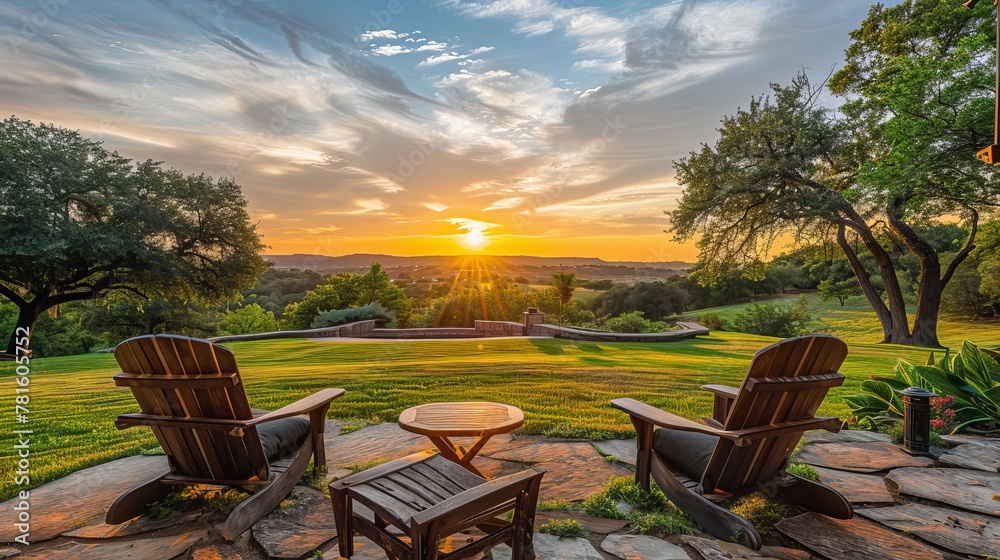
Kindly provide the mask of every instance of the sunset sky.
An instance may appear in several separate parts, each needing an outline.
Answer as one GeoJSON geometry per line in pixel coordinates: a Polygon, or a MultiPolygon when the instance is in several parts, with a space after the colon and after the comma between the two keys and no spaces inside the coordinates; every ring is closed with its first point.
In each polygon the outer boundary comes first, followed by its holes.
{"type": "Polygon", "coordinates": [[[776,81],[786,82],[803,67],[820,80],[842,61],[849,34],[864,18],[872,0],[704,0],[611,2],[506,0],[479,2],[395,0],[356,1],[304,0],[50,0],[46,2],[0,0],[0,113],[77,129],[131,159],[154,159],[187,172],[232,176],[240,183],[271,254],[376,252],[401,255],[481,253],[600,257],[609,260],[695,260],[695,248],[671,243],[663,210],[673,208],[680,195],[670,162],[713,140],[718,120],[776,81]]]}

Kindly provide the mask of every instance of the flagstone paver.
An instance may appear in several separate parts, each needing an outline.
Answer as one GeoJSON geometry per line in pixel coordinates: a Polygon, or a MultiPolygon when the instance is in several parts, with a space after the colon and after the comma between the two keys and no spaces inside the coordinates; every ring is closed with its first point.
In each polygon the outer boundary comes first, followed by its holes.
{"type": "MultiPolygon", "coordinates": [[[[80,526],[105,515],[108,508],[121,494],[167,471],[167,462],[164,456],[132,456],[80,470],[31,490],[29,496],[31,517],[30,540],[34,542],[43,541],[80,526]]],[[[13,542],[18,533],[12,523],[0,523],[0,544],[13,542]]],[[[13,498],[0,504],[0,511],[10,512],[19,503],[19,498],[13,498]]]]}
{"type": "Polygon", "coordinates": [[[48,547],[28,548],[15,558],[19,560],[65,559],[80,560],[170,560],[184,553],[206,536],[208,532],[201,530],[178,535],[150,538],[141,538],[129,540],[112,539],[95,542],[83,542],[71,541],[48,547]]]}
{"type": "MultiPolygon", "coordinates": [[[[355,536],[354,541],[354,553],[350,560],[387,560],[387,556],[381,548],[365,537],[355,536]]],[[[338,547],[335,547],[321,556],[321,560],[338,560],[344,558],[339,555],[338,547]]]]}
{"type": "Polygon", "coordinates": [[[635,439],[622,440],[607,440],[590,442],[602,453],[606,455],[611,455],[621,461],[634,465],[637,460],[637,444],[635,439]]]}
{"type": "Polygon", "coordinates": [[[689,560],[690,556],[680,547],[660,539],[644,535],[623,535],[617,534],[606,537],[601,544],[601,548],[606,552],[624,560],[689,560]]]}
{"type": "Polygon", "coordinates": [[[957,553],[985,556],[1000,553],[1000,520],[983,515],[922,504],[908,504],[898,507],[863,509],[856,510],[857,514],[898,530],[914,534],[922,539],[957,553]]]}
{"type": "Polygon", "coordinates": [[[912,456],[902,451],[898,445],[880,442],[846,442],[840,443],[809,444],[797,456],[798,461],[812,465],[862,473],[878,472],[903,467],[927,467],[935,464],[932,458],[912,456]]]}
{"type": "Polygon", "coordinates": [[[953,560],[958,557],[921,544],[914,540],[857,517],[849,520],[833,519],[814,512],[811,512],[783,520],[776,524],[776,528],[782,533],[824,557],[839,560],[899,560],[904,558],[908,560],[953,560]]]}
{"type": "Polygon", "coordinates": [[[838,491],[852,503],[895,503],[894,499],[888,490],[882,476],[862,474],[852,472],[826,468],[818,466],[812,466],[819,476],[822,483],[838,491]]]}
{"type": "Polygon", "coordinates": [[[287,558],[296,559],[319,548],[336,536],[335,523],[332,507],[329,497],[312,488],[299,486],[293,490],[293,498],[290,503],[273,511],[255,524],[252,529],[253,537],[267,552],[271,558],[287,558]]]}
{"type": "Polygon", "coordinates": [[[580,523],[587,531],[594,533],[607,535],[622,530],[630,521],[624,520],[608,519],[589,515],[584,513],[555,511],[538,511],[536,514],[536,526],[540,526],[549,520],[556,519],[574,519],[580,523]]]}
{"type": "Polygon", "coordinates": [[[93,539],[121,537],[182,525],[197,520],[203,513],[199,510],[185,512],[176,512],[164,518],[156,519],[145,515],[117,525],[108,525],[102,517],[89,524],[67,532],[63,532],[61,536],[93,539]]]}
{"type": "Polygon", "coordinates": [[[947,451],[939,456],[938,460],[943,464],[988,472],[1000,472],[1000,447],[995,448],[987,446],[972,444],[964,444],[947,451]]]}
{"type": "Polygon", "coordinates": [[[816,430],[808,432],[803,435],[803,440],[810,444],[821,443],[873,442],[892,443],[892,438],[890,435],[862,430],[843,430],[836,433],[823,430],[816,430]]]}
{"type": "Polygon", "coordinates": [[[366,427],[343,435],[325,437],[325,448],[327,461],[330,466],[355,466],[378,460],[390,460],[434,447],[425,436],[401,430],[396,423],[383,423],[366,427]]]}
{"type": "Polygon", "coordinates": [[[600,490],[611,476],[631,474],[628,469],[620,465],[609,462],[588,442],[580,441],[562,441],[539,436],[519,438],[513,441],[505,448],[489,453],[486,457],[497,460],[533,463],[547,471],[542,480],[540,491],[540,499],[558,498],[573,501],[583,499],[600,490]]]}
{"type": "Polygon", "coordinates": [[[1000,517],[1000,473],[991,473],[955,468],[937,468],[933,469],[901,468],[890,472],[887,478],[899,486],[900,493],[949,504],[968,511],[978,512],[1000,517]]]}
{"type": "Polygon", "coordinates": [[[955,446],[966,444],[982,446],[1000,450],[1000,438],[986,438],[981,436],[957,434],[949,434],[940,436],[942,442],[955,446]]]}
{"type": "MultiPolygon", "coordinates": [[[[587,539],[575,537],[559,537],[549,534],[539,533],[534,536],[534,546],[536,555],[542,560],[605,560],[601,555],[587,539]]],[[[511,549],[507,545],[501,544],[492,549],[493,560],[511,560],[511,549]]]]}

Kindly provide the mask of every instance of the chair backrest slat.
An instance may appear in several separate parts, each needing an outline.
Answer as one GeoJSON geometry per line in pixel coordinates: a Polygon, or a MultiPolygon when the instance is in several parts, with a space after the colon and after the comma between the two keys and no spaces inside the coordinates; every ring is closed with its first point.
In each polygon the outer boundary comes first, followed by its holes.
{"type": "MultiPolygon", "coordinates": [[[[116,384],[130,387],[143,413],[184,418],[208,418],[232,420],[250,420],[253,415],[242,384],[234,355],[226,348],[201,340],[171,335],[149,335],[124,341],[114,351],[123,372],[116,377],[116,384]]],[[[269,476],[267,463],[256,429],[252,427],[245,430],[243,436],[232,436],[225,432],[193,428],[157,426],[153,430],[170,461],[174,474],[197,478],[220,480],[240,480],[265,479],[269,476]]]]}
{"type": "MultiPolygon", "coordinates": [[[[785,340],[762,349],[754,357],[724,424],[726,430],[740,430],[813,418],[829,389],[843,383],[843,376],[837,372],[847,355],[847,345],[837,338],[827,335],[812,335],[785,340]]],[[[749,446],[738,447],[731,441],[721,439],[711,458],[702,479],[702,490],[706,492],[720,491],[727,492],[743,488],[772,479],[783,466],[788,456],[801,439],[802,431],[754,440],[749,446]]]]}

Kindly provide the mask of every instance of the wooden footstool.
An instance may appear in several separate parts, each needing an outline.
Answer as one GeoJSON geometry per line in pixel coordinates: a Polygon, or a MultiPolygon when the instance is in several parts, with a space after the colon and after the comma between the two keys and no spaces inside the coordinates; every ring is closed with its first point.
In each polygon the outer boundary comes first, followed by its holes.
{"type": "Polygon", "coordinates": [[[385,550],[389,558],[400,560],[433,560],[442,554],[437,547],[441,539],[474,526],[486,531],[487,535],[448,554],[448,560],[468,557],[504,542],[512,548],[512,560],[533,559],[532,539],[539,486],[544,471],[535,468],[489,481],[431,451],[425,451],[378,466],[329,484],[336,522],[340,555],[349,559],[353,554],[353,534],[356,530],[385,550]],[[371,509],[376,517],[370,520],[353,511],[352,505],[355,500],[371,509]],[[409,544],[390,532],[390,525],[410,537],[409,544]],[[508,523],[497,517],[513,510],[512,520],[508,523]]]}

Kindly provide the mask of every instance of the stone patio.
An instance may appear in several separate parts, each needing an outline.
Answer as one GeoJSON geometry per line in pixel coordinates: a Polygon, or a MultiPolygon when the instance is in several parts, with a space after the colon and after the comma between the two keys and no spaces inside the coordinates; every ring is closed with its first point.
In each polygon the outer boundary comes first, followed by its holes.
{"type": "MultiPolygon", "coordinates": [[[[855,505],[856,517],[848,521],[834,520],[810,512],[782,520],[769,542],[780,545],[754,551],[702,535],[674,536],[666,539],[630,534],[627,522],[565,512],[538,512],[538,524],[553,518],[575,517],[586,529],[586,538],[561,538],[544,534],[536,535],[536,551],[541,559],[753,560],[981,558],[1000,554],[1000,441],[966,436],[943,437],[952,449],[936,449],[936,459],[912,458],[880,434],[846,432],[841,434],[815,433],[796,458],[815,467],[823,482],[839,490],[855,505]]],[[[103,516],[110,503],[126,489],[152,478],[167,467],[163,457],[130,457],[86,469],[32,490],[31,546],[0,544],[0,557],[41,558],[168,560],[338,559],[332,510],[327,495],[311,487],[297,486],[292,497],[231,544],[224,542],[210,522],[219,520],[198,510],[178,513],[160,521],[144,517],[114,526],[104,524],[103,516]]],[[[546,469],[539,499],[580,500],[600,489],[611,476],[631,473],[628,465],[635,462],[634,440],[586,441],[529,436],[497,436],[482,451],[474,462],[491,477],[515,472],[530,464],[546,469]]],[[[345,476],[355,468],[431,448],[426,438],[401,430],[394,424],[379,424],[338,436],[340,423],[328,423],[326,450],[330,465],[326,479],[345,476]]],[[[378,546],[358,537],[355,560],[381,560],[387,558],[378,546]]],[[[497,560],[510,558],[510,549],[501,545],[480,558],[497,560]]],[[[13,526],[0,524],[0,543],[13,542],[13,526]]],[[[3,504],[4,511],[12,511],[13,500],[3,504]]]]}

